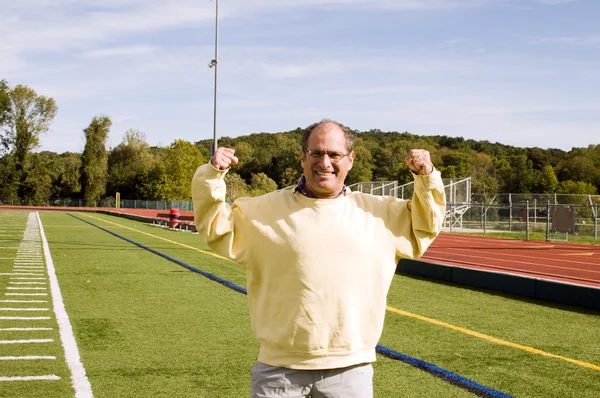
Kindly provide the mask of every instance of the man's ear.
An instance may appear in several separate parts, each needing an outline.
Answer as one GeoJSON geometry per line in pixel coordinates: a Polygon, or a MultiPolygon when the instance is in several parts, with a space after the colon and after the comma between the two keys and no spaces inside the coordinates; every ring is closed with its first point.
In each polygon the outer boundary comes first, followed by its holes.
{"type": "Polygon", "coordinates": [[[350,161],[350,164],[348,170],[351,170],[353,166],[353,163],[355,155],[354,151],[351,151],[349,155],[348,153],[348,157],[350,161]]]}
{"type": "Polygon", "coordinates": [[[304,168],[305,158],[305,153],[303,149],[301,149],[300,152],[301,167],[304,168]]]}

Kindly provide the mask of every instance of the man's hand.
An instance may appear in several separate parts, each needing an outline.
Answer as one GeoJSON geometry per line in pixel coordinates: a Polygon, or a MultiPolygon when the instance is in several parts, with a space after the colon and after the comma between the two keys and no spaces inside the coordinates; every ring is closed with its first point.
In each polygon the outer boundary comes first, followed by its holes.
{"type": "Polygon", "coordinates": [[[413,172],[420,175],[427,175],[431,173],[434,168],[430,158],[430,154],[427,150],[419,149],[413,149],[405,159],[406,163],[413,172]]]}
{"type": "Polygon", "coordinates": [[[230,148],[223,147],[219,147],[215,152],[211,158],[210,162],[214,168],[221,170],[228,169],[233,164],[238,164],[238,157],[234,156],[235,150],[230,148]]]}

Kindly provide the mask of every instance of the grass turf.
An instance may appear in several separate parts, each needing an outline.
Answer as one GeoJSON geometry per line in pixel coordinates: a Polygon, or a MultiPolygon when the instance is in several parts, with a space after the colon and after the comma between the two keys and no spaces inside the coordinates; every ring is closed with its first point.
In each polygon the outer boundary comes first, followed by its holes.
{"type": "MultiPolygon", "coordinates": [[[[65,214],[43,213],[42,218],[56,267],[59,281],[84,363],[95,395],[100,397],[157,396],[237,397],[248,396],[250,368],[256,359],[258,348],[250,330],[246,300],[244,296],[65,214]]],[[[406,277],[396,275],[390,291],[389,305],[503,339],[560,355],[598,364],[600,360],[600,327],[598,313],[406,277]]],[[[482,384],[516,396],[540,397],[551,396],[593,396],[600,388],[600,373],[577,365],[500,345],[439,326],[389,312],[381,343],[392,349],[438,365],[482,384]]],[[[208,251],[197,235],[170,231],[104,215],[80,215],[85,219],[240,285],[245,286],[244,270],[238,265],[171,242],[175,242],[208,251]]],[[[408,365],[379,356],[375,365],[375,397],[473,396],[468,392],[408,365]]],[[[0,394],[21,390],[25,397],[38,382],[0,383],[0,394]]],[[[68,396],[48,390],[47,396],[68,396]]],[[[8,214],[21,214],[0,212],[0,222],[8,214]]]]}

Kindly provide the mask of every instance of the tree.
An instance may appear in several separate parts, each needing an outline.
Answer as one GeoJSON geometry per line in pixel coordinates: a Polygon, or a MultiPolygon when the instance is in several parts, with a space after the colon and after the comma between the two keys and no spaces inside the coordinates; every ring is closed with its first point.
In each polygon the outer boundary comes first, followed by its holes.
{"type": "Polygon", "coordinates": [[[191,182],[196,169],[202,164],[208,161],[202,154],[199,149],[189,142],[184,140],[175,140],[165,152],[165,156],[162,162],[163,166],[161,170],[163,174],[158,174],[160,179],[164,182],[165,186],[162,199],[165,200],[191,200],[191,182]]]}
{"type": "Polygon", "coordinates": [[[244,180],[240,176],[240,175],[234,172],[229,172],[225,175],[225,179],[227,190],[227,201],[233,201],[240,197],[248,196],[248,187],[244,180]]]}
{"type": "Polygon", "coordinates": [[[58,195],[60,188],[56,182],[59,172],[59,157],[56,153],[46,151],[32,154],[28,158],[28,164],[26,165],[28,170],[27,177],[22,186],[23,195],[21,197],[23,204],[34,205],[47,205],[51,198],[58,195]]]}
{"type": "Polygon", "coordinates": [[[554,193],[557,188],[559,183],[552,166],[548,164],[542,168],[542,171],[537,170],[533,170],[533,175],[532,192],[539,193],[554,193]]]}
{"type": "Polygon", "coordinates": [[[27,157],[33,149],[39,145],[39,135],[47,131],[57,112],[57,107],[53,98],[38,95],[34,90],[26,86],[18,85],[11,89],[3,79],[0,83],[0,153],[13,157],[12,165],[15,167],[11,170],[14,176],[10,179],[12,184],[17,184],[16,191],[19,196],[25,195],[23,184],[27,179],[27,170],[26,165],[27,157]]]}
{"type": "Polygon", "coordinates": [[[108,196],[114,196],[116,192],[120,192],[122,198],[131,199],[146,199],[141,193],[140,189],[142,181],[152,168],[154,163],[154,158],[150,152],[149,146],[146,141],[144,133],[135,129],[129,129],[125,133],[121,143],[111,151],[108,157],[108,169],[107,192],[108,196]]]}
{"type": "Polygon", "coordinates": [[[357,143],[354,148],[355,156],[352,169],[348,173],[346,181],[346,185],[350,185],[358,182],[365,181],[371,181],[373,174],[373,158],[370,151],[361,145],[357,143]]]}
{"type": "Polygon", "coordinates": [[[111,119],[107,116],[94,116],[90,124],[84,131],[86,142],[82,157],[81,185],[83,196],[86,206],[95,206],[97,201],[101,199],[104,194],[106,189],[107,171],[107,157],[106,144],[111,125],[111,119]]]}
{"type": "Polygon", "coordinates": [[[262,195],[266,193],[274,191],[278,189],[276,182],[270,178],[264,173],[252,174],[250,186],[249,196],[257,196],[262,195]]]}
{"type": "Polygon", "coordinates": [[[81,154],[77,153],[66,152],[60,155],[59,172],[57,183],[60,190],[57,196],[60,198],[80,198],[81,194],[81,167],[82,165],[81,154]]]}
{"type": "Polygon", "coordinates": [[[0,83],[0,128],[5,125],[8,119],[9,112],[10,106],[10,100],[9,93],[10,89],[6,80],[1,80],[0,83]]]}

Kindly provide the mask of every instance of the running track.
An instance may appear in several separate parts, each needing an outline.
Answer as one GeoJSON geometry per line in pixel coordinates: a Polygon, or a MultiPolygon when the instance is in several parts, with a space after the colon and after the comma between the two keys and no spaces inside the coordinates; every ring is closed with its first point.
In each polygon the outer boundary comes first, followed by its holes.
{"type": "Polygon", "coordinates": [[[526,241],[457,235],[453,234],[442,233],[429,248],[421,260],[432,263],[464,268],[468,268],[524,276],[539,279],[552,280],[574,284],[600,288],[600,246],[570,244],[562,242],[550,242],[526,241]]]}

